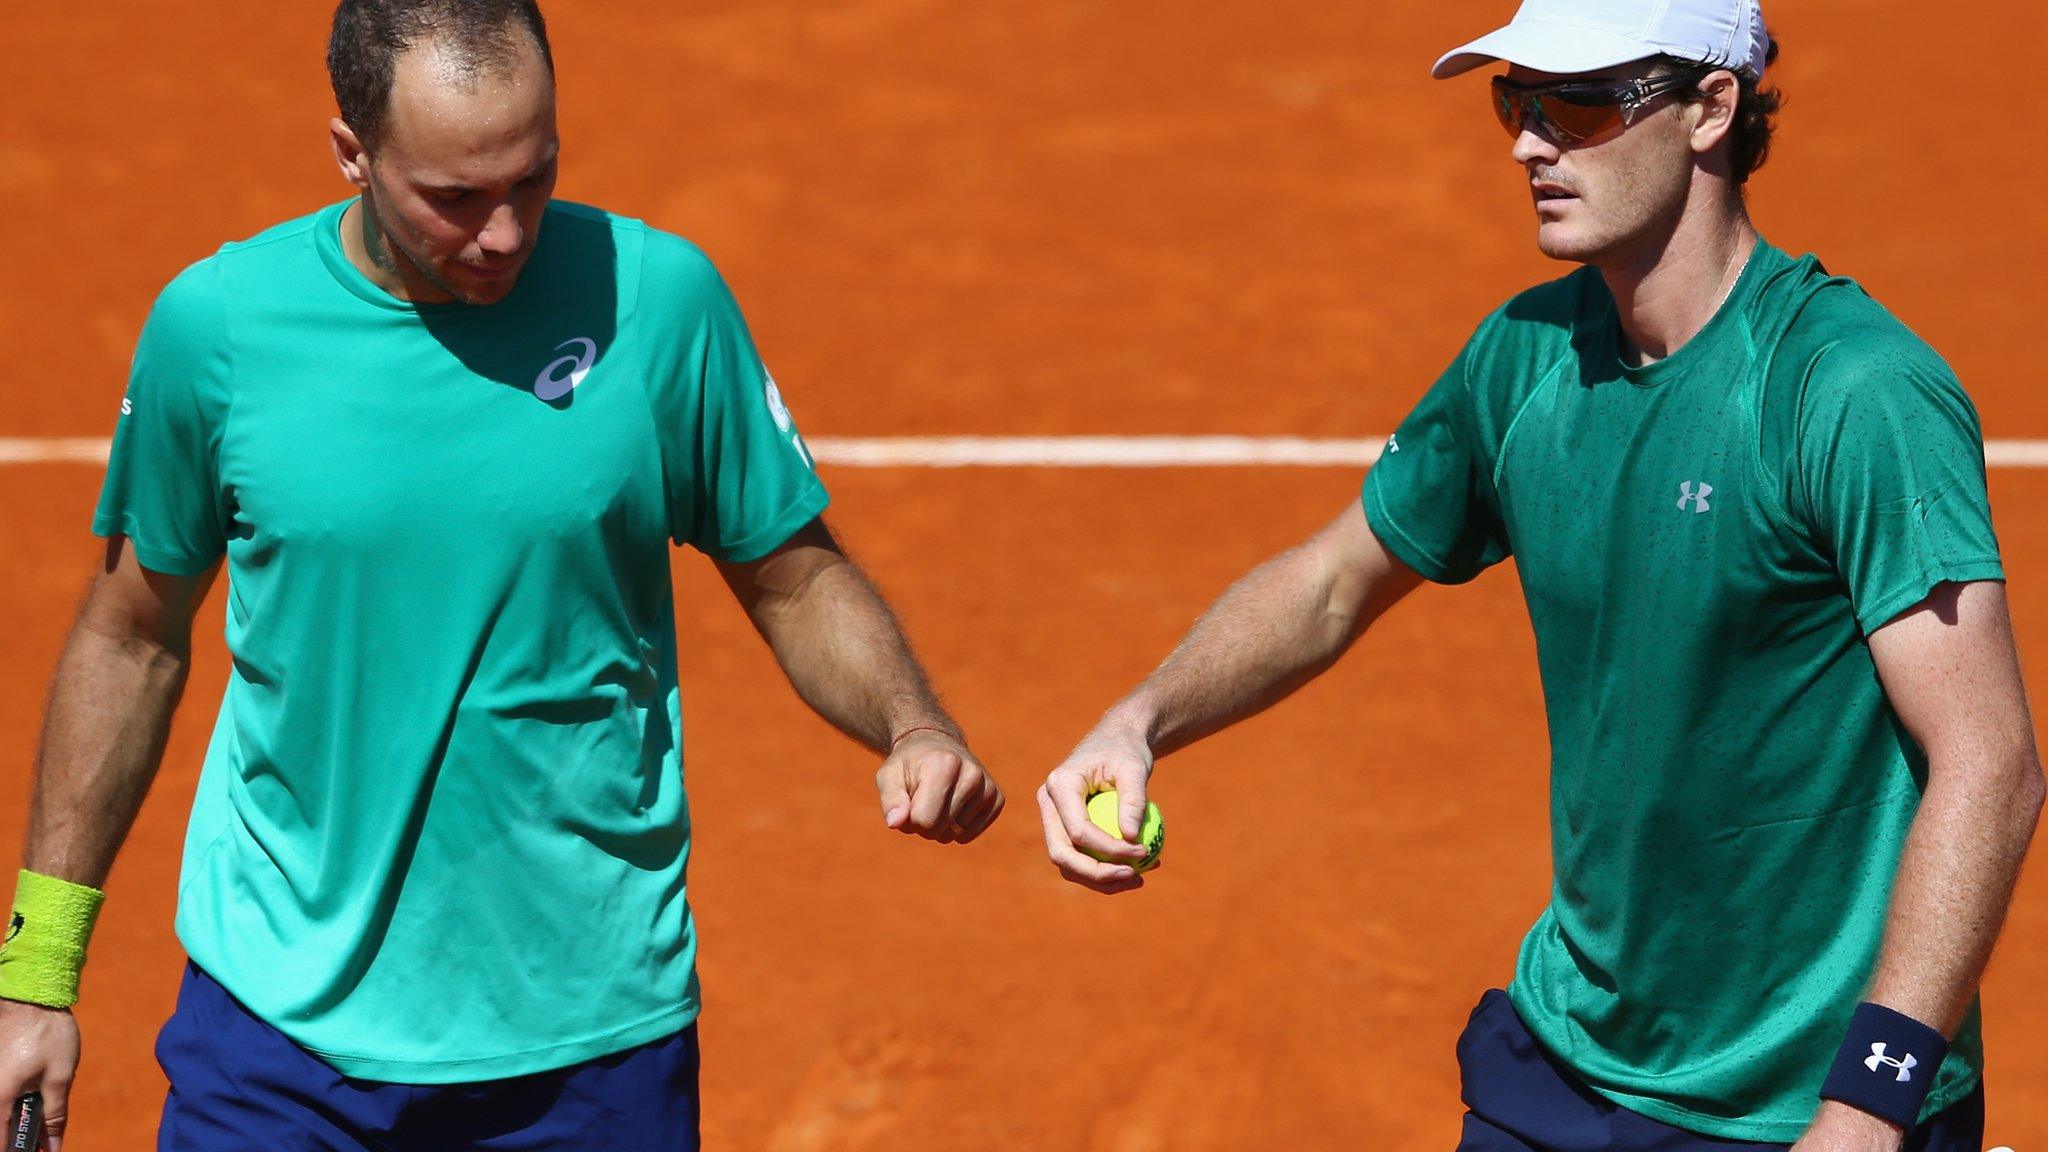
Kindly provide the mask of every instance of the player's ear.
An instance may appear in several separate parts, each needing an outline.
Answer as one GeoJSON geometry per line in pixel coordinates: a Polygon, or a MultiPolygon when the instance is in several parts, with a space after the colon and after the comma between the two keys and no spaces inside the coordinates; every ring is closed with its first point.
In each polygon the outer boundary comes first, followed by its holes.
{"type": "Polygon", "coordinates": [[[1709,74],[1699,82],[1700,99],[1687,103],[1695,118],[1691,129],[1691,144],[1695,153],[1702,155],[1710,152],[1728,136],[1733,128],[1740,96],[1740,84],[1734,73],[1726,70],[1719,70],[1709,74]]]}
{"type": "Polygon", "coordinates": [[[337,164],[345,178],[360,189],[367,190],[369,184],[367,151],[354,131],[340,117],[330,118],[330,144],[337,164]]]}

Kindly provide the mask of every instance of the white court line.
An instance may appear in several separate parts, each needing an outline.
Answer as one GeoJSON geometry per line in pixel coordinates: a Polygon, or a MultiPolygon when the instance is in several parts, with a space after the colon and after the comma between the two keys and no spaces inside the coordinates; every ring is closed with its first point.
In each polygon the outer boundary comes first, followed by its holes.
{"type": "MultiPolygon", "coordinates": [[[[1376,460],[1386,438],[1342,439],[1218,436],[1073,436],[1017,437],[937,436],[933,437],[861,438],[818,437],[807,441],[818,462],[835,466],[880,468],[1035,467],[1250,467],[1254,466],[1363,467],[1376,460]]],[[[110,441],[91,438],[0,438],[0,464],[72,463],[105,464],[110,441]]],[[[1996,440],[1985,443],[1987,465],[2004,468],[2048,468],[2048,440],[1996,440]]]]}
{"type": "Polygon", "coordinates": [[[998,437],[957,436],[854,439],[823,437],[806,440],[819,462],[846,467],[1063,467],[1364,466],[1375,460],[1385,443],[1385,436],[1366,439],[1308,439],[1295,437],[1175,436],[1098,436],[998,437]]]}
{"type": "Polygon", "coordinates": [[[105,464],[110,442],[106,439],[78,438],[0,438],[0,465],[56,462],[105,464]]]}

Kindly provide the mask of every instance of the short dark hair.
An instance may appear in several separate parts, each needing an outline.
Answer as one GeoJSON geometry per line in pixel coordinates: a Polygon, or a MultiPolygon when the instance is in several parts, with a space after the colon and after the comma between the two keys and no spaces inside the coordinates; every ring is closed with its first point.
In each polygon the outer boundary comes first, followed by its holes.
{"type": "MultiPolygon", "coordinates": [[[[1762,167],[1768,157],[1775,127],[1774,118],[1783,104],[1783,94],[1777,89],[1763,86],[1762,80],[1736,72],[1739,85],[1738,100],[1730,136],[1730,174],[1738,185],[1745,184],[1751,174],[1762,167]]],[[[1660,61],[1669,70],[1700,72],[1712,70],[1708,65],[1664,56],[1660,61]]],[[[1779,54],[1778,40],[1767,34],[1766,69],[1775,62],[1779,54]]],[[[1688,90],[1681,98],[1691,100],[1700,99],[1698,92],[1688,90]]]]}
{"type": "Polygon", "coordinates": [[[335,11],[327,55],[328,69],[340,115],[367,148],[372,148],[381,134],[389,107],[397,57],[423,40],[441,41],[451,48],[459,65],[470,74],[503,68],[515,61],[520,47],[516,35],[522,30],[532,38],[552,78],[553,62],[544,20],[535,0],[340,0],[335,11]]]}

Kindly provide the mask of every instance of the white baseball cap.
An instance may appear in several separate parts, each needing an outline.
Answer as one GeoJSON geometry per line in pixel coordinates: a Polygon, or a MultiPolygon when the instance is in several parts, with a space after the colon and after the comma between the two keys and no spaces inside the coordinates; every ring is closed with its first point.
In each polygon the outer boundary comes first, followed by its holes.
{"type": "Polygon", "coordinates": [[[1443,56],[1432,69],[1434,79],[1448,78],[1497,60],[1556,75],[1589,72],[1661,55],[1723,67],[1754,80],[1762,77],[1769,40],[1757,0],[1525,0],[1509,24],[1443,56]]]}

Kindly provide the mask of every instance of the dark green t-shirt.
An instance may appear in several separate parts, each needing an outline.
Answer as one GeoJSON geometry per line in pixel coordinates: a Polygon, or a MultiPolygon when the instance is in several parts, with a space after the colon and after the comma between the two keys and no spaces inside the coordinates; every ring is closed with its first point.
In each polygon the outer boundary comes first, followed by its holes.
{"type": "MultiPolygon", "coordinates": [[[[1865,638],[1946,581],[2001,580],[1976,412],[1941,358],[1851,282],[1762,243],[1713,321],[1671,357],[1639,369],[1620,362],[1616,305],[1590,268],[1522,294],[1488,318],[1391,440],[1363,486],[1367,520],[1388,549],[1431,581],[1459,583],[1513,554],[1536,634],[1551,739],[1553,898],[1523,944],[1510,994],[1534,1034],[1599,1092],[1628,1108],[1702,1134],[1790,1142],[1812,1118],[1820,1084],[1875,965],[1894,872],[1925,781],[1925,759],[1887,703],[1865,638]]],[[[1929,1115],[1967,1094],[1981,1073],[1981,1042],[1974,1008],[1925,1100],[1929,1115]]]]}
{"type": "Polygon", "coordinates": [[[231,674],[195,797],[179,892],[178,933],[190,956],[259,1016],[352,1077],[414,1083],[488,1080],[573,1064],[672,1034],[696,1016],[695,935],[685,884],[691,825],[684,790],[670,542],[739,562],[763,556],[820,513],[827,497],[728,290],[706,257],[684,240],[587,207],[550,204],[533,257],[509,297],[490,307],[406,304],[367,280],[341,252],[342,203],[230,246],[179,275],[161,294],[140,340],[94,530],[127,536],[144,567],[177,575],[202,572],[226,557],[231,674]]]}

